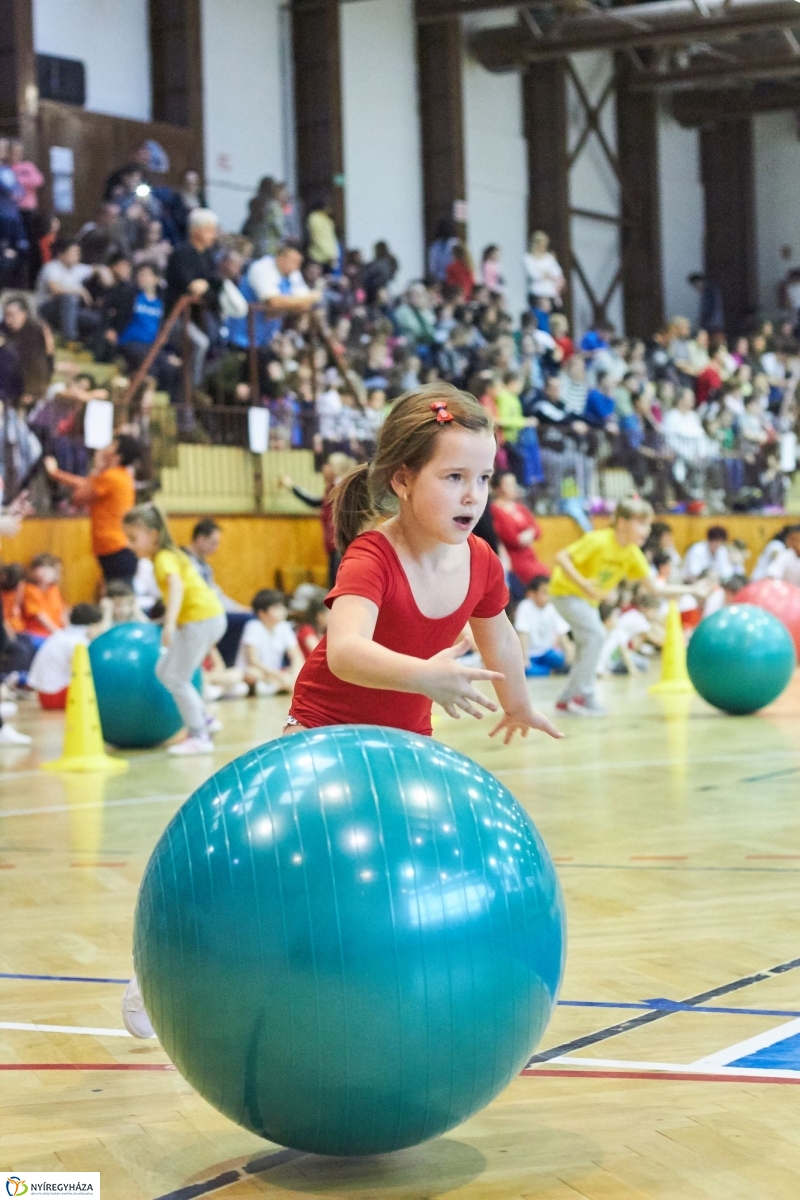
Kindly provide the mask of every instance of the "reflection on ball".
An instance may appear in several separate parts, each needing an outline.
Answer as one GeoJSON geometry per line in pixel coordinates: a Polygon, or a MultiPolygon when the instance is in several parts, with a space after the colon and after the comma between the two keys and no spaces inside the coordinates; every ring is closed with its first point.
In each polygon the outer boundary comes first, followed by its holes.
{"type": "Polygon", "coordinates": [[[192,1086],[232,1120],[280,1144],[330,1155],[364,1155],[399,1149],[443,1133],[488,1103],[518,1072],[540,1040],[555,1002],[563,968],[565,924],[560,888],[549,854],[528,815],[498,780],[467,758],[427,738],[378,727],[342,726],[309,731],[269,743],[225,766],[188,799],[157,844],[143,880],[136,914],[134,958],[147,1010],[167,1053],[192,1086]]]}
{"type": "Polygon", "coordinates": [[[687,666],[692,683],[703,698],[720,709],[735,714],[751,713],[766,706],[778,697],[790,681],[796,662],[794,647],[788,630],[775,616],[753,605],[737,603],[726,607],[702,621],[692,636],[687,653],[687,666]]]}

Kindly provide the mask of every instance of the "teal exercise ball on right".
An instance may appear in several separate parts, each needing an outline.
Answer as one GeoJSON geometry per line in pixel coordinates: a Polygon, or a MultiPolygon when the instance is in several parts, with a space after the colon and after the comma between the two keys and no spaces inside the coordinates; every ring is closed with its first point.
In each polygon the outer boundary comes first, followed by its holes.
{"type": "Polygon", "coordinates": [[[703,698],[713,705],[737,716],[752,713],[773,702],[784,690],[791,678],[796,664],[794,644],[787,628],[777,617],[756,605],[734,603],[702,620],[692,635],[687,652],[687,667],[692,683],[703,698]]]}
{"type": "MultiPolygon", "coordinates": [[[[89,653],[104,741],[121,749],[147,748],[161,744],[178,733],[182,726],[182,720],[172,697],[155,675],[161,644],[161,627],[154,624],[131,623],[114,626],[90,643],[89,653]]],[[[199,687],[199,675],[194,684],[199,687]]]]}
{"type": "Polygon", "coordinates": [[[135,916],[134,962],[145,1005],[166,1053],[195,1090],[233,1121],[281,1145],[328,1155],[366,1155],[394,1151],[442,1134],[486,1105],[516,1076],[538,1044],[556,1001],[565,954],[565,919],[560,887],[550,856],[531,819],[500,781],[469,759],[424,736],[373,726],[334,726],[277,739],[236,759],[205,782],[179,810],[157,844],[143,878],[135,916]]]}

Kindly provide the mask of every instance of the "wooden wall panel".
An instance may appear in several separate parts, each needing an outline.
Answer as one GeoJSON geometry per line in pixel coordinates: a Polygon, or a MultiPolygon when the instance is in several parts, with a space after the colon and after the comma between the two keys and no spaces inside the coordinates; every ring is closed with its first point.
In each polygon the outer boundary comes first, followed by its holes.
{"type": "MultiPolygon", "coordinates": [[[[528,177],[528,233],[541,229],[549,234],[552,247],[569,281],[572,273],[571,230],[569,191],[565,65],[563,59],[531,64],[522,72],[523,127],[527,145],[528,177]]],[[[571,289],[567,288],[565,299],[567,315],[571,317],[571,289]]]]}
{"type": "MultiPolygon", "coordinates": [[[[226,593],[246,604],[259,588],[275,586],[276,570],[297,567],[324,569],[326,562],[318,517],[248,516],[219,516],[224,535],[221,548],[213,561],[216,577],[226,593]]],[[[100,575],[90,549],[89,521],[85,518],[45,518],[26,521],[16,538],[2,540],[2,561],[27,563],[33,555],[46,551],[60,556],[65,563],[63,591],[68,604],[94,599],[100,575]]],[[[736,516],[708,518],[677,516],[668,518],[681,554],[694,542],[702,539],[709,524],[723,524],[731,537],[744,539],[751,551],[750,568],[761,549],[780,528],[793,520],[792,516],[736,516]]],[[[541,518],[542,536],[536,548],[543,561],[552,566],[556,553],[581,535],[576,525],[567,517],[541,518]]],[[[179,544],[188,543],[197,514],[170,517],[170,525],[179,544]]],[[[601,519],[596,522],[597,528],[609,522],[601,519]]]]}
{"type": "Polygon", "coordinates": [[[184,127],[189,130],[193,154],[196,159],[195,169],[202,174],[203,166],[202,57],[200,0],[150,0],[150,37],[152,80],[152,114],[156,121],[184,127]]]}
{"type": "Polygon", "coordinates": [[[52,207],[52,198],[48,148],[53,145],[73,148],[75,159],[75,213],[61,217],[64,232],[74,233],[95,211],[102,197],[107,176],[116,168],[130,161],[134,151],[146,138],[153,138],[163,146],[170,158],[170,172],[157,178],[166,184],[178,185],[185,170],[191,168],[202,171],[202,157],[194,155],[192,130],[156,122],[144,122],[86,111],[78,107],[51,101],[42,101],[39,106],[38,141],[42,149],[40,164],[46,179],[41,202],[44,209],[52,207]]]}
{"type": "MultiPolygon", "coordinates": [[[[420,22],[417,27],[417,49],[421,134],[425,236],[428,246],[435,238],[437,225],[442,219],[453,219],[455,202],[466,200],[462,87],[462,39],[459,19],[453,19],[429,24],[420,22]]],[[[459,233],[466,237],[466,226],[460,222],[459,233]]]]}
{"type": "Polygon", "coordinates": [[[321,197],[331,196],[335,223],[340,231],[345,228],[345,208],[341,86],[340,79],[340,33],[338,0],[291,0],[297,175],[297,192],[305,211],[321,197]]]}
{"type": "Polygon", "coordinates": [[[727,330],[730,335],[745,330],[757,309],[757,290],[753,148],[751,119],[724,121],[701,131],[701,174],[705,198],[705,270],[708,278],[719,286],[722,292],[727,330]]]}
{"type": "Polygon", "coordinates": [[[627,335],[648,339],[663,322],[663,294],[658,136],[658,103],[656,92],[633,92],[628,87],[633,71],[630,61],[618,54],[616,105],[617,127],[617,145],[623,200],[623,219],[621,235],[625,328],[627,335]]]}

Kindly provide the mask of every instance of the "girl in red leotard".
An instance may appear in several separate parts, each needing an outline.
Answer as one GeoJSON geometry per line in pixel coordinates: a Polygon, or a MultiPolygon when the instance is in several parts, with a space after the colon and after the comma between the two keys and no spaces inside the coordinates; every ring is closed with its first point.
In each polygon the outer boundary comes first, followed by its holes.
{"type": "Polygon", "coordinates": [[[541,536],[541,530],[533,514],[519,499],[519,486],[513,472],[504,472],[499,478],[494,501],[491,505],[492,522],[498,537],[509,554],[511,569],[519,585],[515,599],[521,598],[529,582],[536,576],[550,576],[550,571],[539,559],[533,547],[534,542],[541,536]]]}
{"type": "Polygon", "coordinates": [[[332,724],[382,724],[430,735],[432,701],[439,702],[452,717],[498,712],[498,705],[474,686],[477,680],[491,680],[503,713],[491,734],[502,733],[507,744],[518,731],[525,737],[531,728],[561,737],[551,723],[530,704],[519,641],[505,613],[508,596],[502,565],[492,550],[471,532],[486,505],[496,448],[491,418],[474,398],[438,382],[406,394],[395,403],[382,429],[374,462],[356,469],[340,483],[334,496],[334,522],[343,557],[335,585],[325,601],[331,610],[327,633],[305,663],[296,683],[286,731],[332,724]],[[485,668],[467,667],[458,661],[468,646],[460,636],[468,622],[485,668]]]}

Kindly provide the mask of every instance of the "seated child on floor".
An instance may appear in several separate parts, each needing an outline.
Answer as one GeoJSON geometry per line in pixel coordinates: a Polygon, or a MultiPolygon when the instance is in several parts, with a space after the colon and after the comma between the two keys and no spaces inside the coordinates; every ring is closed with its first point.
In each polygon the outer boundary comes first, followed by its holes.
{"type": "Polygon", "coordinates": [[[280,693],[291,693],[304,660],[293,629],[287,618],[288,611],[283,593],[273,589],[264,589],[256,594],[252,602],[255,618],[244,626],[235,665],[242,673],[244,679],[259,696],[270,696],[280,693]]]}
{"type": "Polygon", "coordinates": [[[564,674],[568,672],[572,647],[566,636],[570,630],[568,624],[557,612],[549,597],[549,577],[538,575],[532,578],[525,589],[525,597],[518,606],[514,618],[514,626],[520,638],[527,676],[545,676],[551,674],[564,674]]]}
{"type": "Polygon", "coordinates": [[[69,623],[62,629],[58,629],[42,643],[34,658],[28,677],[28,685],[38,693],[42,709],[65,709],[68,687],[71,679],[72,661],[75,648],[79,643],[86,644],[103,631],[103,614],[99,605],[77,604],[71,611],[69,623]]]}
{"type": "Polygon", "coordinates": [[[49,636],[66,625],[66,607],[60,591],[61,560],[47,552],[32,559],[28,569],[28,577],[22,592],[22,614],[25,632],[32,638],[37,648],[49,636]]]}
{"type": "Polygon", "coordinates": [[[645,647],[660,644],[662,639],[656,619],[662,602],[656,594],[636,590],[629,605],[623,608],[610,628],[604,641],[597,669],[598,676],[615,673],[635,674],[636,670],[647,670],[647,659],[641,652],[645,647]]]}

